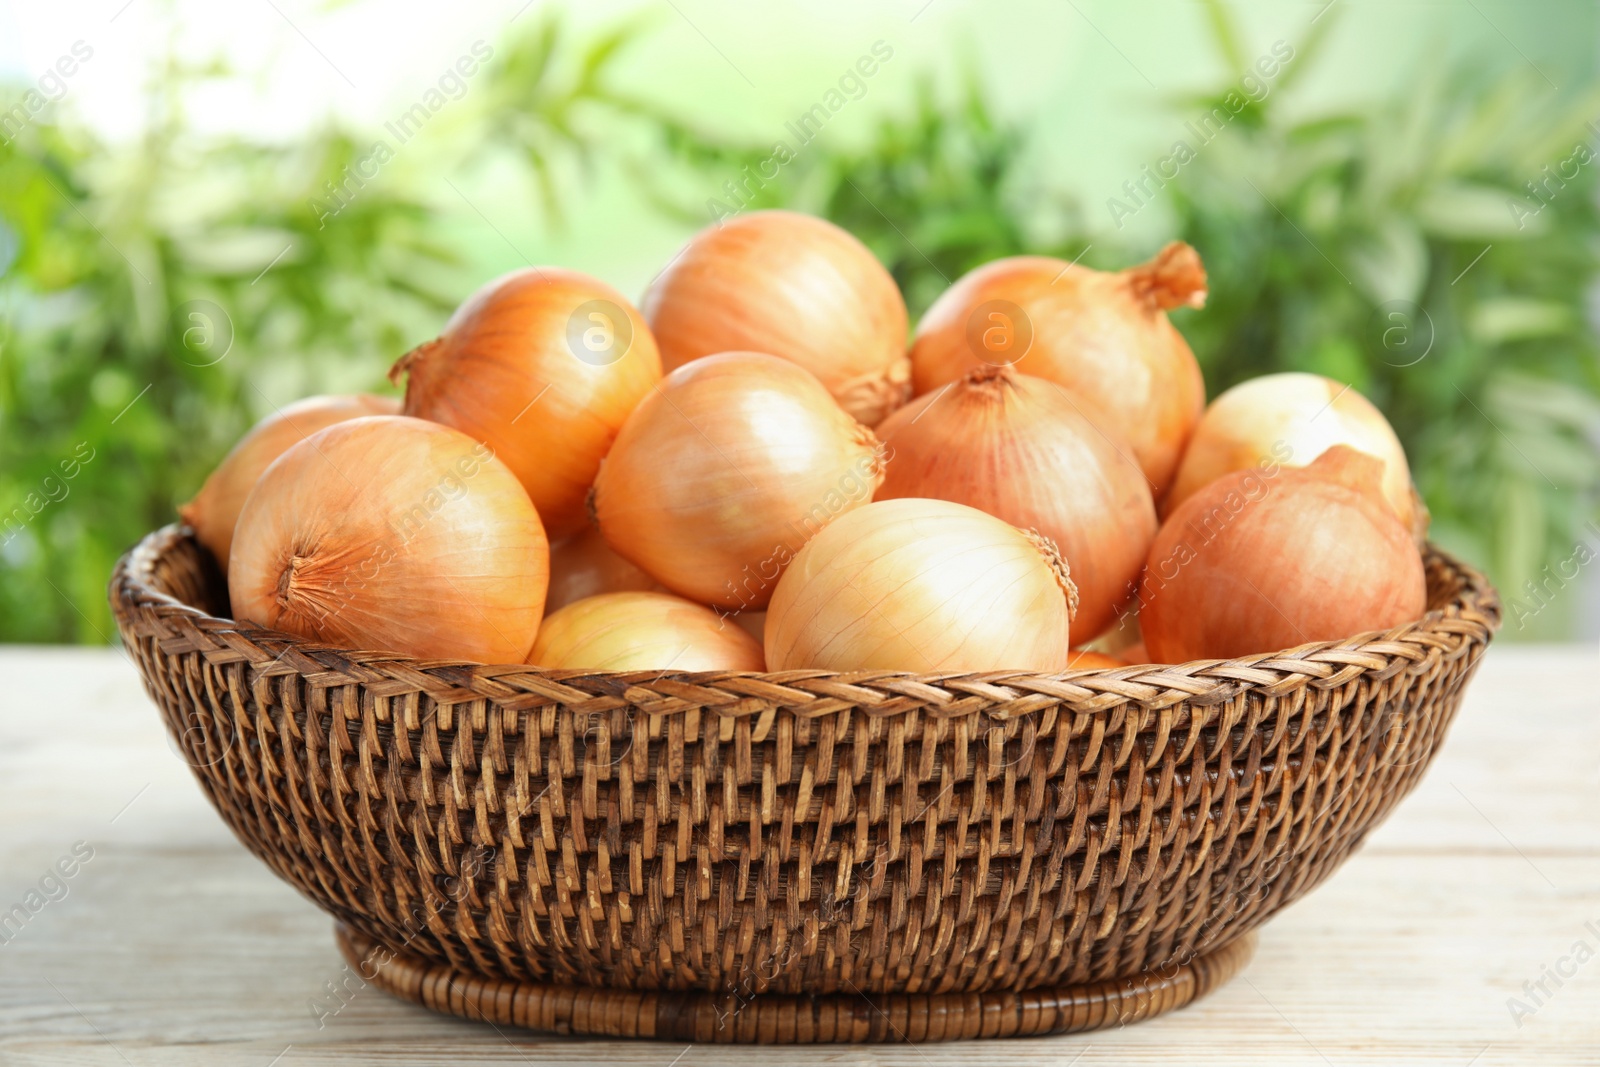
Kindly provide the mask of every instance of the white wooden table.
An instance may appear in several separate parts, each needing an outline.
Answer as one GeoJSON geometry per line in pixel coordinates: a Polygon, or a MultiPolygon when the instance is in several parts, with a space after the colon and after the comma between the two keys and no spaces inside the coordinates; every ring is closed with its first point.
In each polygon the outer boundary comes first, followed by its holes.
{"type": "Polygon", "coordinates": [[[1138,1026],[1086,1035],[985,1043],[756,1049],[559,1038],[435,1016],[368,987],[335,998],[327,986],[344,975],[327,917],[276,878],[231,837],[176,754],[128,662],[119,651],[0,647],[0,1064],[236,1064],[254,1067],[370,1063],[620,1063],[665,1067],[705,1063],[938,1064],[1020,1061],[1089,1067],[1099,1064],[1448,1065],[1600,1065],[1600,654],[1592,647],[1537,648],[1493,647],[1441,754],[1422,785],[1338,874],[1264,927],[1257,956],[1238,979],[1192,1007],[1138,1026]],[[1514,1018],[1511,997],[1529,1008],[1514,1018]]]}

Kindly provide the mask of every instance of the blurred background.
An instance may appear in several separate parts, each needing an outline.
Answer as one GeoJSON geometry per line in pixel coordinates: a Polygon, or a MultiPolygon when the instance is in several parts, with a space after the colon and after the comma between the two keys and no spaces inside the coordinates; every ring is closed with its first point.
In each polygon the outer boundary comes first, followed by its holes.
{"type": "Polygon", "coordinates": [[[763,5],[707,0],[655,4],[477,0],[407,7],[371,2],[101,0],[0,5],[0,641],[106,642],[113,632],[103,590],[116,556],[185,501],[240,434],[272,408],[309,393],[390,389],[384,375],[396,356],[438,332],[453,305],[488,277],[525,264],[563,264],[601,276],[635,299],[693,230],[743,209],[782,205],[826,215],[860,236],[895,273],[915,317],[959,274],[993,257],[1031,251],[1118,269],[1181,237],[1198,247],[1212,276],[1208,307],[1173,316],[1202,361],[1211,395],[1246,377],[1281,369],[1311,370],[1351,383],[1383,408],[1406,444],[1440,544],[1491,571],[1507,602],[1506,639],[1564,639],[1600,635],[1600,365],[1596,365],[1600,12],[1590,1],[1500,2],[1101,0],[909,0],[763,5]]]}

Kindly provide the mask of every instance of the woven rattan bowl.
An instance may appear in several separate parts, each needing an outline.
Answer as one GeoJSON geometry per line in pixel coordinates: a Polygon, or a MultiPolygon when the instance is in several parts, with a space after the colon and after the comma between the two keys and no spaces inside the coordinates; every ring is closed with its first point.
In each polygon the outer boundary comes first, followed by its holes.
{"type": "Polygon", "coordinates": [[[1055,674],[591,673],[414,660],[389,653],[333,649],[228,620],[225,581],[185,527],[151,533],[118,563],[109,594],[122,637],[209,798],[246,847],[338,920],[340,947],[365,979],[440,1011],[551,1030],[711,1041],[920,1040],[1081,1030],[1136,1020],[1185,1004],[1235,972],[1249,956],[1252,928],[1329,876],[1421,776],[1500,618],[1497,595],[1478,572],[1430,549],[1428,614],[1390,632],[1232,660],[1055,674]]]}

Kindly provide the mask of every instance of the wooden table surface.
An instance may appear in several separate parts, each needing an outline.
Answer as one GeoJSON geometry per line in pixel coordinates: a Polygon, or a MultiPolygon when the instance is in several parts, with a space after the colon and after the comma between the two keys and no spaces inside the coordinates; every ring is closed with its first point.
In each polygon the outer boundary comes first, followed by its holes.
{"type": "Polygon", "coordinates": [[[334,996],[328,987],[345,976],[328,918],[246,853],[215,815],[171,745],[128,660],[118,650],[0,648],[0,1064],[237,1064],[255,1067],[371,1063],[616,1063],[670,1067],[703,1063],[938,1064],[1019,1061],[1090,1067],[1099,1064],[1477,1064],[1600,1065],[1600,656],[1592,646],[1492,648],[1442,752],[1421,786],[1332,880],[1273,919],[1261,932],[1259,952],[1240,977],[1194,1006],[1144,1024],[1086,1035],[981,1043],[755,1049],[560,1038],[436,1016],[365,987],[334,996]]]}

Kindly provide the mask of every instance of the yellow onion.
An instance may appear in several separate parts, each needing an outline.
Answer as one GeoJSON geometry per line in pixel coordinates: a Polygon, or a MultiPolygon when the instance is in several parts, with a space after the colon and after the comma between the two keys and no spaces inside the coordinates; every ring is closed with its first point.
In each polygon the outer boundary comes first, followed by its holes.
{"type": "Polygon", "coordinates": [[[404,416],[377,416],[341,422],[292,447],[267,469],[246,500],[236,530],[229,572],[229,589],[235,618],[346,648],[395,652],[416,657],[521,664],[539,628],[548,579],[548,543],[538,515],[513,473],[482,444],[444,426],[404,416]]]}
{"type": "Polygon", "coordinates": [[[592,527],[550,547],[550,584],[545,606],[546,616],[575,601],[605,593],[660,590],[659,585],[640,569],[614,552],[592,527]]]}
{"type": "Polygon", "coordinates": [[[808,538],[839,515],[868,502],[881,479],[881,457],[874,433],[844,413],[813,375],[792,362],[758,353],[726,353],[691,362],[671,373],[625,423],[595,482],[593,504],[597,526],[612,548],[673,591],[698,602],[746,611],[764,608],[781,573],[808,538]]]}
{"type": "Polygon", "coordinates": [[[767,614],[765,646],[769,670],[810,668],[841,671],[875,669],[927,672],[1015,669],[1047,672],[1065,669],[1071,654],[1069,624],[1077,597],[1064,562],[1050,541],[1036,533],[1021,531],[982,511],[947,501],[909,498],[876,502],[843,516],[816,535],[801,551],[780,580],[767,614]]]}
{"type": "Polygon", "coordinates": [[[1072,626],[1081,641],[1095,637],[1112,624],[1118,609],[1132,597],[1157,525],[1154,503],[1142,472],[1123,447],[1093,426],[1059,385],[1002,367],[984,366],[972,371],[945,390],[923,396],[887,419],[878,429],[890,454],[885,480],[874,498],[929,497],[974,506],[1021,529],[1033,529],[1052,540],[1067,560],[1081,601],[1072,626]]]}
{"type": "Polygon", "coordinates": [[[541,626],[527,662],[550,669],[716,671],[764,671],[762,648],[747,632],[705,607],[670,594],[650,592],[617,592],[588,597],[574,602],[549,615],[541,626]]]}
{"type": "Polygon", "coordinates": [[[1426,513],[1417,507],[1404,448],[1381,411],[1354,389],[1313,373],[1287,372],[1253,378],[1222,393],[1206,410],[1191,439],[1162,510],[1167,515],[1199,489],[1227,473],[1255,466],[1265,471],[1279,464],[1303,468],[1336,443],[1347,445],[1383,461],[1382,494],[1408,529],[1425,533],[1426,513]]]}
{"type": "Polygon", "coordinates": [[[244,435],[205,482],[197,495],[178,509],[181,520],[194,529],[197,540],[210,550],[223,570],[227,571],[234,528],[245,499],[265,469],[288,448],[333,423],[369,415],[394,414],[400,410],[399,399],[365,394],[309,397],[288,405],[258,423],[244,435]]]}
{"type": "Polygon", "coordinates": [[[1272,476],[1253,468],[1226,475],[1195,492],[1162,527],[1153,543],[1141,591],[1140,625],[1148,654],[1156,663],[1179,663],[1198,658],[1225,658],[1276,651],[1312,642],[1339,640],[1368,631],[1385,630],[1421,616],[1427,603],[1423,565],[1411,537],[1381,496],[1382,461],[1344,445],[1335,445],[1305,468],[1280,468],[1272,476]]]}
{"type": "Polygon", "coordinates": [[[654,339],[642,318],[615,289],[584,274],[547,267],[517,270],[483,286],[455,311],[441,336],[401,358],[390,372],[392,380],[408,374],[404,413],[450,426],[490,446],[520,479],[552,537],[560,537],[579,530],[585,522],[584,500],[600,464],[625,418],[662,375],[654,339]]]}
{"type": "Polygon", "coordinates": [[[914,392],[921,394],[955,381],[972,368],[986,364],[1013,365],[1019,371],[1065,385],[1085,415],[1113,436],[1125,439],[1158,498],[1165,490],[1204,405],[1204,386],[1199,366],[1183,336],[1170,324],[1165,311],[1182,306],[1201,307],[1206,294],[1206,276],[1197,254],[1187,245],[1175,241],[1145,265],[1109,274],[1046,257],[1015,257],[993,261],[963,276],[935,302],[919,324],[912,350],[914,392]]]}
{"type": "Polygon", "coordinates": [[[786,211],[762,211],[743,215],[704,229],[669,263],[641,302],[668,371],[700,357],[728,351],[763,351],[792,361],[814,374],[851,415],[872,426],[910,396],[906,306],[892,277],[859,239],[824,219],[786,211]]]}

